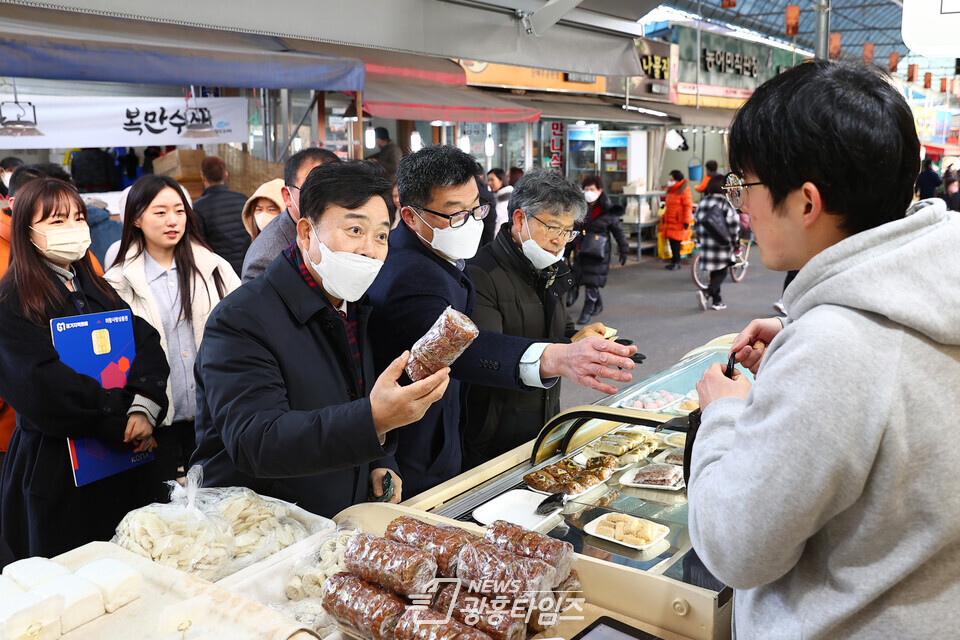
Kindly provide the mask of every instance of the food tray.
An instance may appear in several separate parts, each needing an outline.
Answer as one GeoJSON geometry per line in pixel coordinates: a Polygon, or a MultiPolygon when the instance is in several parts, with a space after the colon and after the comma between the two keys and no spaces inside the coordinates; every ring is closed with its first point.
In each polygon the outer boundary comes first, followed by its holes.
{"type": "Polygon", "coordinates": [[[696,390],[693,390],[671,405],[666,411],[666,413],[681,416],[686,416],[693,412],[697,408],[691,409],[683,409],[679,407],[687,400],[694,400],[698,402],[698,409],[699,407],[699,397],[696,390]]]}
{"type": "Polygon", "coordinates": [[[683,451],[683,447],[675,447],[666,450],[662,452],[652,459],[652,463],[668,464],[672,464],[676,466],[682,466],[682,462],[680,463],[672,462],[668,462],[667,459],[673,452],[678,451],[683,451]]]}
{"type": "Polygon", "coordinates": [[[276,640],[302,640],[318,637],[281,613],[201,579],[169,567],[162,566],[114,544],[105,542],[93,542],[53,558],[57,562],[74,571],[94,560],[107,557],[120,561],[143,574],[141,597],[112,613],[100,617],[62,636],[66,640],[99,640],[105,638],[127,638],[152,639],[182,637],[176,627],[190,620],[188,637],[229,640],[260,638],[276,640]]]}
{"type": "Polygon", "coordinates": [[[621,485],[634,488],[649,489],[672,491],[678,491],[685,488],[685,484],[682,477],[677,484],[671,486],[636,483],[632,482],[631,475],[636,473],[637,469],[629,469],[622,474],[619,478],[618,481],[621,485]]]}
{"type": "Polygon", "coordinates": [[[474,509],[473,518],[487,527],[497,520],[503,520],[531,530],[535,530],[546,521],[561,511],[563,507],[559,507],[546,516],[535,513],[537,508],[544,500],[544,493],[519,489],[507,492],[474,509]]]}
{"type": "Polygon", "coordinates": [[[615,407],[656,414],[671,413],[669,409],[685,398],[688,392],[665,388],[648,387],[640,390],[622,399],[617,403],[611,406],[615,407]],[[666,391],[676,396],[676,400],[661,407],[656,409],[645,409],[631,406],[637,397],[653,391],[666,391]]]}
{"type": "Polygon", "coordinates": [[[675,432],[674,433],[670,433],[664,436],[663,443],[666,446],[680,448],[685,447],[686,441],[686,433],[675,432]]]}
{"type": "Polygon", "coordinates": [[[604,540],[612,542],[619,545],[640,551],[647,549],[657,544],[669,535],[670,531],[670,527],[642,518],[637,519],[648,521],[657,526],[660,530],[660,534],[648,543],[643,545],[635,545],[620,541],[614,538],[599,534],[596,531],[601,521],[605,519],[608,514],[604,514],[585,525],[583,530],[588,534],[604,540]]]}
{"type": "MultiPolygon", "coordinates": [[[[583,466],[587,464],[589,457],[581,451],[581,452],[571,457],[573,461],[583,466]]],[[[629,463],[617,466],[613,471],[619,471],[637,463],[629,463]]],[[[595,454],[598,455],[605,455],[603,454],[595,454]]]]}

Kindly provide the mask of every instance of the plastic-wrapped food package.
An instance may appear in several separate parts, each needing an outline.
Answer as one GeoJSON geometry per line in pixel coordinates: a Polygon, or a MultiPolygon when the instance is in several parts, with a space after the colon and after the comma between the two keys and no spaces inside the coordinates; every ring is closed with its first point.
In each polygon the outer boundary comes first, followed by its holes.
{"type": "Polygon", "coordinates": [[[456,577],[457,557],[460,550],[464,545],[477,541],[477,537],[455,528],[443,528],[431,525],[407,516],[402,516],[389,523],[385,533],[386,538],[421,550],[431,555],[437,562],[439,575],[443,577],[456,577]]]}
{"type": "Polygon", "coordinates": [[[571,570],[570,575],[557,587],[552,596],[538,599],[533,606],[534,610],[529,617],[528,626],[534,633],[541,633],[558,622],[558,616],[572,599],[583,599],[583,590],[576,570],[571,570]]]}
{"type": "Polygon", "coordinates": [[[221,494],[221,498],[216,504],[217,512],[231,524],[236,540],[236,557],[242,558],[254,553],[262,557],[274,553],[307,537],[308,533],[304,525],[289,516],[288,509],[279,502],[265,499],[250,489],[240,487],[227,490],[221,494]]]}
{"type": "Polygon", "coordinates": [[[351,538],[360,532],[359,526],[346,518],[333,531],[322,537],[309,551],[296,561],[292,575],[287,581],[284,592],[288,599],[296,601],[312,597],[322,597],[324,580],[346,570],[343,559],[344,551],[351,538]]]}
{"type": "Polygon", "coordinates": [[[448,584],[437,595],[432,606],[436,611],[445,615],[449,612],[457,621],[480,630],[494,640],[524,640],[526,636],[526,610],[520,610],[516,616],[513,600],[493,600],[479,593],[469,591],[454,584],[448,584]]]}
{"type": "Polygon", "coordinates": [[[321,638],[326,638],[337,630],[335,619],[327,613],[320,598],[308,598],[295,602],[290,602],[279,607],[280,611],[316,633],[321,638]]]}
{"type": "Polygon", "coordinates": [[[452,619],[443,622],[439,621],[440,616],[434,611],[412,608],[404,613],[397,625],[395,632],[395,640],[492,640],[489,636],[484,633],[452,619]]]}
{"type": "Polygon", "coordinates": [[[408,595],[425,593],[430,582],[436,577],[438,568],[436,560],[430,555],[417,549],[395,541],[361,532],[350,540],[344,553],[344,564],[347,570],[365,580],[374,583],[399,594],[408,595]]]}
{"type": "Polygon", "coordinates": [[[506,551],[522,556],[543,561],[556,569],[559,581],[566,579],[576,558],[573,545],[568,542],[555,539],[502,520],[497,520],[487,530],[484,541],[506,551]]]}
{"type": "Polygon", "coordinates": [[[219,515],[201,510],[197,505],[197,495],[202,479],[202,469],[195,465],[188,474],[186,485],[182,490],[187,499],[167,504],[152,504],[129,512],[118,525],[112,542],[162,565],[172,567],[214,581],[226,575],[229,564],[235,554],[235,539],[229,523],[219,515]]]}
{"type": "Polygon", "coordinates": [[[458,559],[458,576],[465,585],[475,585],[478,590],[483,590],[489,585],[506,584],[517,585],[519,593],[528,593],[552,590],[560,581],[556,569],[545,562],[532,558],[522,557],[487,543],[479,542],[462,547],[458,559]]]}
{"type": "Polygon", "coordinates": [[[420,380],[453,363],[479,335],[479,329],[466,315],[448,306],[430,329],[413,345],[406,367],[407,374],[414,381],[420,380]]]}
{"type": "Polygon", "coordinates": [[[322,602],[324,610],[340,625],[367,640],[392,640],[398,623],[406,608],[405,602],[398,597],[364,581],[357,577],[348,573],[340,573],[327,580],[324,584],[322,602]]]}

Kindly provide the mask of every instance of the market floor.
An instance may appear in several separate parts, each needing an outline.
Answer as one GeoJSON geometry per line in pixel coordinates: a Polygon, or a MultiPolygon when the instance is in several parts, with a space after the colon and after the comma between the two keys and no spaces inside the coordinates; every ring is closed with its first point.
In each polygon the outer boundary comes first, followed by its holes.
{"type": "MultiPolygon", "coordinates": [[[[753,318],[776,316],[772,304],[779,299],[785,273],[766,270],[760,259],[759,247],[751,249],[749,270],[743,282],[735,283],[728,277],[722,285],[722,297],[728,309],[701,311],[698,306],[688,258],[684,260],[684,268],[677,271],[666,271],[661,260],[645,254],[641,263],[632,261],[622,268],[611,269],[607,285],[601,292],[604,311],[590,319],[618,329],[620,337],[632,339],[647,359],[633,371],[634,382],[648,377],[675,363],[688,352],[721,335],[740,332],[753,318]]],[[[603,394],[564,380],[561,395],[561,405],[564,409],[597,401],[603,394]]],[[[574,320],[578,317],[583,305],[583,290],[570,311],[574,320]]]]}

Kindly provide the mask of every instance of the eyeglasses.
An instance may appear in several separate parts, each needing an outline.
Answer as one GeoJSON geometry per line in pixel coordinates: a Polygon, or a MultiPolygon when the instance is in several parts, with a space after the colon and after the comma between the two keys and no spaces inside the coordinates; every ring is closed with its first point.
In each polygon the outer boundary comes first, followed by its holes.
{"type": "Polygon", "coordinates": [[[738,209],[742,206],[743,200],[743,195],[747,187],[762,185],[762,182],[744,183],[738,174],[732,173],[728,173],[725,178],[722,188],[727,198],[734,208],[738,209]]]}
{"type": "Polygon", "coordinates": [[[569,243],[579,235],[579,230],[568,230],[561,227],[549,225],[535,216],[529,216],[538,222],[546,228],[544,235],[549,239],[556,239],[565,235],[566,239],[565,242],[569,243]]]}
{"type": "Polygon", "coordinates": [[[449,224],[450,228],[458,228],[464,225],[470,217],[479,221],[486,217],[490,209],[490,205],[486,204],[481,204],[472,209],[459,211],[452,214],[446,214],[428,209],[424,207],[416,207],[412,205],[405,205],[450,220],[449,224]]]}
{"type": "Polygon", "coordinates": [[[303,187],[292,185],[284,185],[289,189],[294,189],[301,190],[302,188],[303,187]]]}

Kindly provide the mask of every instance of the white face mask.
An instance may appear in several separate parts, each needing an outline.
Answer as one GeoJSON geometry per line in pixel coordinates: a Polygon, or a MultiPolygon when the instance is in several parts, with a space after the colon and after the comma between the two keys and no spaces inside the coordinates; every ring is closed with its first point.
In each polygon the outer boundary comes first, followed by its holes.
{"type": "Polygon", "coordinates": [[[667,182],[667,186],[670,187],[674,186],[676,183],[677,182],[672,179],[669,179],[667,182]]]}
{"type": "Polygon", "coordinates": [[[529,239],[522,241],[521,248],[523,253],[530,261],[536,269],[541,270],[550,266],[561,260],[561,256],[555,254],[545,249],[532,239],[529,224],[529,219],[525,219],[529,239]]]}
{"type": "Polygon", "coordinates": [[[590,191],[584,191],[584,195],[587,202],[593,204],[599,197],[601,192],[592,190],[590,191]]]}
{"type": "Polygon", "coordinates": [[[270,213],[263,212],[259,213],[255,213],[254,218],[258,229],[262,231],[266,227],[268,223],[272,221],[278,215],[270,213]]]}
{"type": "Polygon", "coordinates": [[[3,173],[2,178],[1,177],[4,187],[9,188],[10,180],[11,180],[12,172],[8,173],[3,173]]]}
{"type": "Polygon", "coordinates": [[[52,229],[47,232],[42,232],[30,227],[35,232],[46,237],[47,241],[47,249],[42,249],[34,243],[37,248],[47,259],[56,264],[71,264],[82,258],[86,253],[91,243],[90,231],[88,226],[84,225],[68,229],[52,229]]]}
{"type": "MultiPolygon", "coordinates": [[[[467,220],[465,224],[457,228],[444,228],[440,229],[430,226],[433,230],[433,239],[429,245],[453,261],[469,259],[476,255],[483,230],[482,221],[474,219],[471,215],[467,220]]],[[[411,208],[414,212],[424,223],[429,225],[412,206],[411,208]]],[[[426,241],[423,237],[417,234],[422,240],[426,241]]]]}
{"type": "Polygon", "coordinates": [[[322,287],[327,293],[335,298],[353,302],[359,300],[374,281],[383,265],[382,261],[357,254],[348,252],[332,251],[319,240],[319,235],[311,223],[311,227],[319,245],[321,256],[321,262],[315,264],[307,253],[307,258],[322,282],[322,287]]]}

